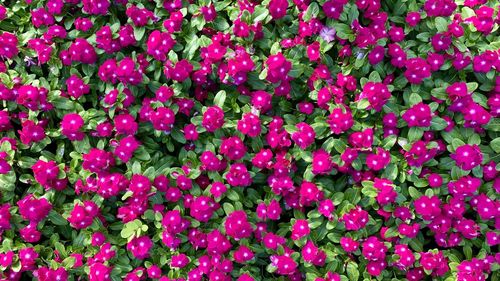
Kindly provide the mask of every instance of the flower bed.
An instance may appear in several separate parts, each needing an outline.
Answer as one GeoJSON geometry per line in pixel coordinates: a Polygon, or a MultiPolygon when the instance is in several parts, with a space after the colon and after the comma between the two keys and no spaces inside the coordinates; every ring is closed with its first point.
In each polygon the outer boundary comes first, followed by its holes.
{"type": "Polygon", "coordinates": [[[328,0],[200,1],[163,0],[5,0],[0,8],[0,280],[192,280],[306,280],[317,281],[362,280],[499,280],[500,208],[500,76],[499,2],[492,0],[328,0]]]}

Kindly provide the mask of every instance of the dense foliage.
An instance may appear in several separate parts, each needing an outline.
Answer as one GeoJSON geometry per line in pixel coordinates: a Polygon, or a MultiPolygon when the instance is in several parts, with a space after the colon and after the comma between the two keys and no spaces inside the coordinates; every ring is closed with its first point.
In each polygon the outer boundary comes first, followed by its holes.
{"type": "Polygon", "coordinates": [[[323,281],[356,280],[498,280],[500,230],[500,66],[499,3],[494,0],[237,0],[148,0],[0,0],[0,280],[149,280],[298,280],[323,281]]]}

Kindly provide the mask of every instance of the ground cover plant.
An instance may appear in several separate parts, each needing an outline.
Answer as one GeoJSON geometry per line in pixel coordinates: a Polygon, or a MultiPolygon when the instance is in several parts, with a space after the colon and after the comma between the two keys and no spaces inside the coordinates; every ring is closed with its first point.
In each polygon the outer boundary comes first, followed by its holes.
{"type": "Polygon", "coordinates": [[[309,281],[384,280],[498,280],[500,231],[500,76],[499,2],[492,0],[236,0],[141,0],[0,0],[0,280],[181,280],[198,281],[305,280],[309,281]]]}

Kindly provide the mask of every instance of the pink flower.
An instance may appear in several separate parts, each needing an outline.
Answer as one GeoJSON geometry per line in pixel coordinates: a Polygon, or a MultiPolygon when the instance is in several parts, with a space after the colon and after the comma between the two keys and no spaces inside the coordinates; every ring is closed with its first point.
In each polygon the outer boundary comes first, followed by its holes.
{"type": "Polygon", "coordinates": [[[184,254],[180,254],[172,256],[170,264],[171,267],[176,268],[183,268],[189,264],[189,258],[184,254]]]}
{"type": "Polygon", "coordinates": [[[320,44],[318,41],[314,41],[313,43],[307,46],[307,55],[310,61],[316,61],[320,59],[320,44]]]}
{"type": "Polygon", "coordinates": [[[207,251],[210,253],[217,254],[223,254],[229,251],[232,247],[231,243],[230,242],[219,230],[215,229],[207,235],[207,239],[208,243],[207,251]]]}
{"type": "Polygon", "coordinates": [[[76,113],[69,113],[64,116],[61,122],[62,135],[63,134],[69,139],[73,141],[80,141],[85,137],[84,133],[80,132],[80,130],[83,126],[84,125],[84,121],[82,117],[78,114],[76,113]]]}
{"type": "Polygon", "coordinates": [[[19,212],[23,218],[23,219],[27,220],[31,222],[37,223],[45,219],[52,208],[52,205],[45,198],[37,199],[32,195],[34,194],[29,194],[22,199],[17,202],[19,208],[19,212]]]}
{"type": "Polygon", "coordinates": [[[388,250],[384,243],[374,236],[370,236],[362,245],[362,253],[365,258],[371,261],[381,261],[385,260],[387,250],[388,250]]]}
{"type": "MultiPolygon", "coordinates": [[[[4,204],[0,205],[0,232],[2,232],[11,228],[10,219],[11,221],[11,214],[9,208],[10,210],[10,204],[6,203],[8,204],[4,204]]],[[[1,264],[2,260],[0,257],[0,265],[5,266],[1,264]]]]}
{"type": "Polygon", "coordinates": [[[286,0],[271,0],[269,3],[269,12],[272,17],[276,20],[277,19],[283,18],[287,13],[288,5],[288,1],[286,0]]]}
{"type": "Polygon", "coordinates": [[[348,137],[349,144],[355,148],[368,148],[372,146],[373,142],[373,130],[372,128],[368,128],[360,132],[355,132],[349,135],[349,139],[348,137]]]}
{"type": "Polygon", "coordinates": [[[38,259],[39,255],[35,250],[34,248],[30,247],[28,248],[24,248],[20,249],[18,254],[21,265],[21,269],[24,271],[28,271],[33,270],[36,268],[36,259],[38,259]]]}
{"type": "Polygon", "coordinates": [[[237,136],[233,136],[222,140],[222,144],[220,145],[219,152],[230,160],[236,161],[242,158],[246,155],[247,149],[245,145],[242,140],[238,137],[237,136]]]}
{"type": "Polygon", "coordinates": [[[228,215],[224,224],[225,230],[227,235],[237,240],[250,237],[253,231],[253,229],[249,222],[248,223],[246,212],[239,210],[241,211],[235,211],[228,215]]]}
{"type": "Polygon", "coordinates": [[[432,117],[432,113],[430,108],[429,105],[422,103],[418,103],[413,106],[405,112],[402,116],[403,119],[407,122],[409,127],[429,127],[431,124],[432,117]]]}
{"type": "Polygon", "coordinates": [[[334,165],[331,159],[330,154],[325,151],[321,149],[316,151],[313,154],[312,166],[312,170],[313,174],[329,174],[332,170],[334,165]]]}
{"type": "Polygon", "coordinates": [[[115,161],[111,152],[107,152],[96,148],[91,148],[88,154],[83,154],[83,162],[82,167],[87,170],[94,173],[100,173],[108,170],[115,165],[115,161]]]}
{"type": "Polygon", "coordinates": [[[332,0],[325,2],[322,6],[322,8],[327,18],[339,19],[341,14],[342,14],[344,7],[344,6],[349,2],[345,0],[337,1],[332,0]]]}
{"type": "Polygon", "coordinates": [[[302,249],[301,253],[304,260],[305,261],[309,263],[311,263],[314,261],[318,254],[318,249],[314,244],[312,241],[308,240],[307,242],[302,249]]]}
{"type": "Polygon", "coordinates": [[[408,59],[405,64],[406,68],[404,75],[411,84],[420,84],[426,78],[430,77],[431,75],[430,67],[426,61],[427,60],[425,60],[421,58],[411,58],[413,59],[408,59]]]}
{"type": "Polygon", "coordinates": [[[367,272],[372,276],[379,276],[386,267],[387,265],[388,264],[384,261],[369,261],[367,265],[367,272]]]}
{"type": "Polygon", "coordinates": [[[151,110],[149,113],[149,120],[152,124],[155,129],[160,131],[169,132],[171,131],[175,122],[175,114],[171,108],[165,107],[157,107],[156,110],[151,110]]]}
{"type": "Polygon", "coordinates": [[[128,162],[132,157],[136,149],[140,146],[140,142],[136,140],[133,136],[130,135],[126,137],[120,140],[120,141],[114,152],[114,153],[120,160],[124,162],[128,162]]]}
{"type": "Polygon", "coordinates": [[[349,252],[355,252],[359,247],[359,242],[358,242],[353,239],[349,237],[342,237],[340,240],[340,244],[344,250],[344,251],[349,252]]]}
{"type": "Polygon", "coordinates": [[[110,281],[111,279],[111,272],[113,268],[111,267],[105,266],[104,264],[100,263],[94,263],[90,266],[89,281],[110,281]]]}
{"type": "Polygon", "coordinates": [[[130,135],[134,135],[137,131],[138,129],[138,125],[135,121],[134,117],[132,115],[128,114],[121,114],[114,117],[114,125],[116,130],[118,134],[130,135]]]}
{"type": "Polygon", "coordinates": [[[93,26],[93,24],[91,20],[87,18],[78,17],[77,19],[76,17],[74,24],[76,29],[80,31],[86,32],[92,28],[93,26]]]}
{"type": "Polygon", "coordinates": [[[494,201],[485,194],[480,194],[476,196],[475,196],[471,202],[471,206],[475,209],[479,216],[482,220],[489,220],[494,218],[499,215],[500,211],[498,211],[498,202],[494,201]]]}
{"type": "Polygon", "coordinates": [[[446,93],[448,93],[450,100],[454,101],[458,99],[466,96],[469,94],[467,88],[467,84],[464,82],[456,82],[446,88],[446,93]]]}
{"type": "Polygon", "coordinates": [[[207,109],[203,115],[202,127],[203,126],[208,132],[213,132],[218,129],[222,127],[224,123],[224,113],[223,111],[220,107],[216,106],[212,106],[207,109]]]}
{"type": "Polygon", "coordinates": [[[423,219],[428,220],[432,219],[441,213],[441,203],[440,199],[436,196],[429,197],[427,196],[422,196],[414,201],[415,211],[416,213],[421,215],[423,219]]]}
{"type": "Polygon", "coordinates": [[[302,149],[305,149],[314,143],[316,135],[316,134],[313,128],[308,124],[304,122],[299,122],[301,123],[296,124],[296,126],[298,130],[297,132],[292,133],[291,137],[294,142],[302,149]]]}
{"type": "Polygon", "coordinates": [[[365,227],[369,220],[368,214],[369,213],[362,209],[358,206],[354,208],[347,213],[344,214],[339,220],[340,222],[344,222],[345,226],[348,231],[361,229],[365,227]]]}
{"type": "Polygon", "coordinates": [[[252,160],[252,165],[260,169],[264,169],[269,168],[272,164],[273,152],[269,149],[262,149],[257,153],[256,153],[252,160]]]}
{"type": "MultiPolygon", "coordinates": [[[[287,79],[289,70],[290,71],[292,67],[291,62],[284,57],[282,53],[277,53],[279,54],[269,56],[265,63],[268,67],[268,70],[266,79],[272,83],[277,83],[287,79]]],[[[280,1],[282,0],[277,0],[280,1]]]]}
{"type": "Polygon", "coordinates": [[[282,275],[289,275],[293,273],[294,273],[297,268],[297,264],[290,256],[284,255],[274,255],[270,257],[271,263],[273,266],[277,268],[276,273],[282,275]]]}
{"type": "Polygon", "coordinates": [[[48,12],[45,8],[37,8],[39,9],[32,10],[31,13],[31,17],[33,25],[37,28],[43,25],[48,26],[52,25],[56,22],[52,14],[48,12]]]}
{"type": "Polygon", "coordinates": [[[222,169],[220,168],[225,168],[226,166],[224,162],[218,158],[216,154],[210,151],[206,151],[201,154],[200,159],[202,166],[203,169],[209,171],[218,171],[222,169]]]}
{"type": "Polygon", "coordinates": [[[14,252],[12,251],[8,251],[4,253],[0,253],[0,265],[4,267],[8,267],[11,266],[14,256],[14,252]]]}
{"type": "Polygon", "coordinates": [[[377,147],[375,151],[376,151],[376,153],[372,153],[367,156],[366,160],[366,164],[368,168],[374,171],[378,171],[388,166],[391,160],[391,156],[389,152],[383,149],[384,148],[377,147]]]}
{"type": "Polygon", "coordinates": [[[369,63],[372,65],[375,65],[383,61],[384,57],[385,50],[383,46],[376,45],[372,50],[371,50],[368,56],[369,63]]]}
{"type": "Polygon", "coordinates": [[[374,109],[377,111],[381,111],[386,102],[388,101],[391,96],[391,92],[390,92],[385,84],[377,82],[369,82],[364,85],[363,90],[357,98],[358,100],[367,99],[370,105],[369,105],[368,109],[374,109]]]}
{"type": "Polygon", "coordinates": [[[332,220],[333,218],[333,214],[335,210],[335,205],[334,205],[332,200],[328,199],[327,199],[320,201],[318,208],[318,212],[324,216],[329,220],[332,220]]]}
{"type": "Polygon", "coordinates": [[[86,39],[80,38],[76,38],[74,42],[70,45],[69,50],[68,49],[72,61],[80,62],[84,64],[94,64],[97,60],[97,54],[94,48],[86,39]]]}
{"type": "Polygon", "coordinates": [[[91,245],[95,247],[103,245],[106,239],[106,238],[104,234],[100,232],[97,232],[92,235],[92,240],[91,245]]]}
{"type": "Polygon", "coordinates": [[[19,230],[20,235],[23,240],[29,243],[35,243],[39,241],[41,237],[41,232],[37,230],[37,223],[33,222],[29,222],[31,223],[27,226],[19,230]]]}
{"type": "Polygon", "coordinates": [[[478,145],[470,145],[466,144],[457,148],[455,152],[450,155],[450,156],[455,162],[457,166],[464,170],[471,170],[475,167],[481,165],[483,160],[483,156],[481,151],[478,145]]]}
{"type": "Polygon", "coordinates": [[[354,122],[353,117],[351,111],[347,108],[344,109],[340,108],[335,108],[329,116],[327,121],[330,126],[331,129],[334,134],[340,134],[348,130],[353,126],[354,122]]]}
{"type": "Polygon", "coordinates": [[[34,142],[39,142],[45,138],[46,136],[44,128],[30,120],[27,120],[22,123],[22,130],[19,131],[20,139],[22,143],[26,145],[30,145],[34,142]]]}
{"type": "Polygon", "coordinates": [[[493,28],[494,24],[494,20],[493,16],[494,12],[494,9],[485,5],[484,5],[475,11],[476,16],[470,17],[466,19],[465,18],[465,22],[469,23],[471,22],[478,31],[484,33],[482,34],[486,35],[490,34],[493,28]]]}
{"type": "Polygon", "coordinates": [[[154,13],[144,8],[142,9],[134,5],[131,6],[126,9],[126,15],[131,19],[135,26],[140,27],[147,25],[149,19],[154,19],[155,16],[154,13]]]}
{"type": "Polygon", "coordinates": [[[103,15],[107,14],[110,3],[108,0],[82,0],[83,4],[83,11],[91,15],[103,15]]]}
{"type": "Polygon", "coordinates": [[[293,240],[297,240],[310,234],[310,229],[308,225],[308,221],[303,219],[299,219],[301,220],[296,220],[296,221],[292,227],[292,232],[291,237],[293,240]]]}
{"type": "Polygon", "coordinates": [[[252,178],[246,167],[243,163],[236,163],[231,165],[229,171],[226,175],[226,179],[228,183],[232,186],[249,186],[252,182],[252,178]]]}
{"type": "Polygon", "coordinates": [[[142,236],[138,237],[134,237],[127,245],[127,250],[131,252],[134,257],[141,260],[146,258],[149,257],[151,248],[153,247],[153,243],[150,237],[146,236],[142,236]]]}
{"type": "Polygon", "coordinates": [[[211,5],[201,7],[200,10],[200,11],[203,15],[204,18],[206,22],[210,22],[216,19],[217,15],[217,13],[214,5],[210,4],[211,5]]]}
{"type": "Polygon", "coordinates": [[[399,256],[399,258],[395,263],[395,265],[399,268],[403,270],[408,268],[412,266],[415,261],[415,259],[414,254],[413,254],[408,246],[403,244],[395,245],[395,249],[394,253],[399,256]]]}
{"type": "Polygon", "coordinates": [[[235,261],[242,264],[253,259],[254,258],[254,254],[251,249],[244,245],[242,245],[233,253],[233,257],[235,261]]]}
{"type": "Polygon", "coordinates": [[[0,5],[0,21],[4,20],[6,17],[7,10],[6,9],[4,6],[0,5]]]}
{"type": "Polygon", "coordinates": [[[308,206],[312,204],[314,202],[318,201],[323,198],[323,194],[314,183],[306,181],[303,181],[300,186],[299,193],[300,199],[299,201],[302,206],[308,206]]]}
{"type": "Polygon", "coordinates": [[[17,47],[18,41],[18,39],[16,35],[7,32],[3,32],[5,33],[0,34],[0,44],[4,47],[0,48],[0,56],[4,56],[10,59],[11,59],[18,54],[19,50],[17,47]]]}
{"type": "Polygon", "coordinates": [[[56,184],[58,176],[60,170],[55,161],[50,161],[46,162],[42,160],[38,160],[32,167],[35,179],[41,185],[47,189],[58,186],[56,184]]]}
{"type": "Polygon", "coordinates": [[[252,92],[251,96],[252,96],[251,102],[254,107],[262,111],[262,112],[266,112],[270,110],[272,106],[271,102],[272,100],[272,95],[264,91],[259,90],[259,91],[252,92]]]}
{"type": "Polygon", "coordinates": [[[191,204],[190,209],[190,215],[197,220],[201,222],[208,222],[212,216],[215,211],[219,208],[218,204],[214,202],[212,198],[205,196],[199,196],[201,197],[196,197],[191,204]]]}
{"type": "Polygon", "coordinates": [[[431,37],[431,44],[436,52],[445,51],[449,48],[452,42],[451,37],[447,35],[444,33],[438,33],[431,37]]]}
{"type": "Polygon", "coordinates": [[[99,215],[100,211],[99,207],[92,201],[86,201],[82,204],[84,205],[76,204],[73,208],[68,219],[72,227],[76,229],[83,229],[88,227],[92,224],[95,217],[99,215]]]}
{"type": "Polygon", "coordinates": [[[78,75],[72,74],[66,81],[67,91],[70,96],[75,98],[76,99],[77,99],[84,95],[89,93],[90,89],[89,85],[85,84],[83,80],[77,76],[78,75]]]}
{"type": "Polygon", "coordinates": [[[394,189],[394,185],[391,180],[375,178],[374,183],[374,187],[379,190],[376,199],[379,204],[383,206],[392,203],[394,203],[398,194],[394,189]]]}
{"type": "Polygon", "coordinates": [[[417,26],[421,19],[420,13],[418,12],[409,12],[406,17],[406,22],[408,23],[410,27],[412,27],[417,26]]]}
{"type": "Polygon", "coordinates": [[[175,66],[172,66],[170,61],[169,60],[165,66],[165,70],[164,70],[166,77],[178,82],[182,82],[188,78],[193,69],[193,65],[189,63],[190,62],[184,59],[176,63],[175,66]]]}
{"type": "Polygon", "coordinates": [[[432,275],[435,276],[441,276],[445,274],[449,270],[448,265],[448,261],[446,257],[444,257],[442,252],[438,251],[437,253],[430,252],[426,252],[422,253],[421,252],[420,263],[424,269],[428,271],[432,271],[432,275]]]}
{"type": "Polygon", "coordinates": [[[435,173],[431,174],[428,177],[429,186],[435,188],[440,187],[442,185],[443,181],[442,177],[438,174],[435,173]]]}
{"type": "Polygon", "coordinates": [[[238,121],[237,125],[237,129],[242,133],[249,136],[250,137],[256,137],[260,135],[261,131],[261,124],[260,120],[258,116],[252,113],[247,113],[242,116],[242,119],[238,121]]]}

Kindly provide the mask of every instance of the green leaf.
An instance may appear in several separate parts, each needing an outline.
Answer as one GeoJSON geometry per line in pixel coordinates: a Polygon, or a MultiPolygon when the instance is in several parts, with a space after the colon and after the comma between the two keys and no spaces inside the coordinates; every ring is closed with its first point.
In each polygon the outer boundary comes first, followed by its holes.
{"type": "Polygon", "coordinates": [[[411,186],[408,189],[409,194],[413,199],[417,199],[421,197],[422,195],[422,193],[418,191],[415,187],[411,186]]]}
{"type": "Polygon", "coordinates": [[[500,153],[500,137],[499,137],[497,138],[496,138],[490,142],[490,145],[494,152],[495,151],[496,153],[500,153]]]}
{"type": "Polygon", "coordinates": [[[433,130],[440,131],[445,129],[448,125],[446,121],[442,118],[438,117],[434,117],[431,122],[431,129],[433,130]]]}
{"type": "Polygon", "coordinates": [[[463,247],[464,254],[467,260],[470,260],[472,257],[472,248],[468,245],[467,245],[463,247]]]}
{"type": "Polygon", "coordinates": [[[419,127],[411,127],[408,132],[408,140],[411,142],[413,142],[421,139],[424,133],[424,129],[419,127]]]}
{"type": "Polygon", "coordinates": [[[308,8],[305,12],[303,18],[303,20],[307,22],[308,21],[313,18],[316,18],[319,13],[319,7],[317,3],[315,2],[314,2],[310,4],[308,8]]]}
{"type": "Polygon", "coordinates": [[[388,179],[393,181],[396,180],[396,179],[398,175],[398,167],[396,164],[392,163],[391,163],[384,169],[383,176],[388,179]]]}
{"type": "Polygon", "coordinates": [[[490,121],[487,125],[484,126],[485,129],[497,132],[500,132],[500,118],[495,118],[491,120],[490,121]]]}
{"type": "Polygon", "coordinates": [[[461,140],[457,138],[454,138],[452,141],[452,147],[454,152],[458,147],[465,145],[465,143],[461,140]]]}
{"type": "Polygon", "coordinates": [[[356,102],[357,105],[356,106],[357,109],[363,110],[369,107],[370,105],[370,101],[369,103],[368,99],[362,99],[356,102]]]}
{"type": "Polygon", "coordinates": [[[140,41],[143,37],[145,33],[146,29],[145,27],[134,27],[134,36],[137,41],[140,41]]]}
{"type": "Polygon", "coordinates": [[[390,227],[389,230],[388,228],[384,235],[385,238],[389,238],[398,236],[399,234],[398,230],[394,227],[390,227]]]}
{"type": "Polygon", "coordinates": [[[382,82],[382,80],[379,73],[376,71],[374,71],[370,73],[369,77],[369,81],[376,82],[382,82]]]}
{"type": "Polygon", "coordinates": [[[367,196],[373,198],[377,197],[378,193],[378,192],[377,188],[373,187],[374,186],[370,187],[367,186],[362,188],[362,193],[367,196]]]}
{"type": "Polygon", "coordinates": [[[51,210],[48,216],[48,219],[53,223],[56,225],[64,225],[68,224],[68,221],[62,216],[60,214],[53,210],[51,210]]]}
{"type": "Polygon", "coordinates": [[[359,278],[359,273],[358,266],[356,262],[351,261],[347,264],[346,271],[347,269],[347,274],[349,278],[349,280],[353,281],[357,281],[359,278]]]}
{"type": "Polygon", "coordinates": [[[436,17],[435,22],[436,27],[438,32],[443,32],[447,31],[448,27],[448,23],[446,19],[442,17],[436,17]]]}
{"type": "Polygon", "coordinates": [[[471,83],[466,83],[467,87],[467,91],[470,93],[474,92],[478,87],[478,83],[476,82],[469,82],[471,83]]]}
{"type": "Polygon", "coordinates": [[[390,135],[382,140],[382,145],[384,149],[388,150],[392,148],[396,142],[397,140],[397,136],[394,135],[390,135]]]}
{"type": "Polygon", "coordinates": [[[265,7],[261,6],[257,6],[254,10],[254,13],[252,14],[253,22],[256,23],[265,20],[265,19],[269,14],[269,10],[265,7]]]}
{"type": "Polygon", "coordinates": [[[406,10],[406,5],[402,2],[404,1],[396,1],[393,7],[393,13],[396,17],[397,16],[403,15],[406,10]]]}
{"type": "Polygon", "coordinates": [[[409,98],[410,106],[414,106],[414,105],[422,102],[422,97],[416,93],[411,93],[409,98]]]}
{"type": "Polygon", "coordinates": [[[227,202],[226,201],[223,205],[224,213],[225,211],[226,215],[228,215],[235,211],[234,206],[231,204],[227,202]]]}
{"type": "Polygon", "coordinates": [[[350,27],[346,24],[336,22],[336,23],[333,24],[334,29],[335,28],[337,36],[342,39],[348,39],[350,34],[351,36],[353,33],[350,27]]]}

